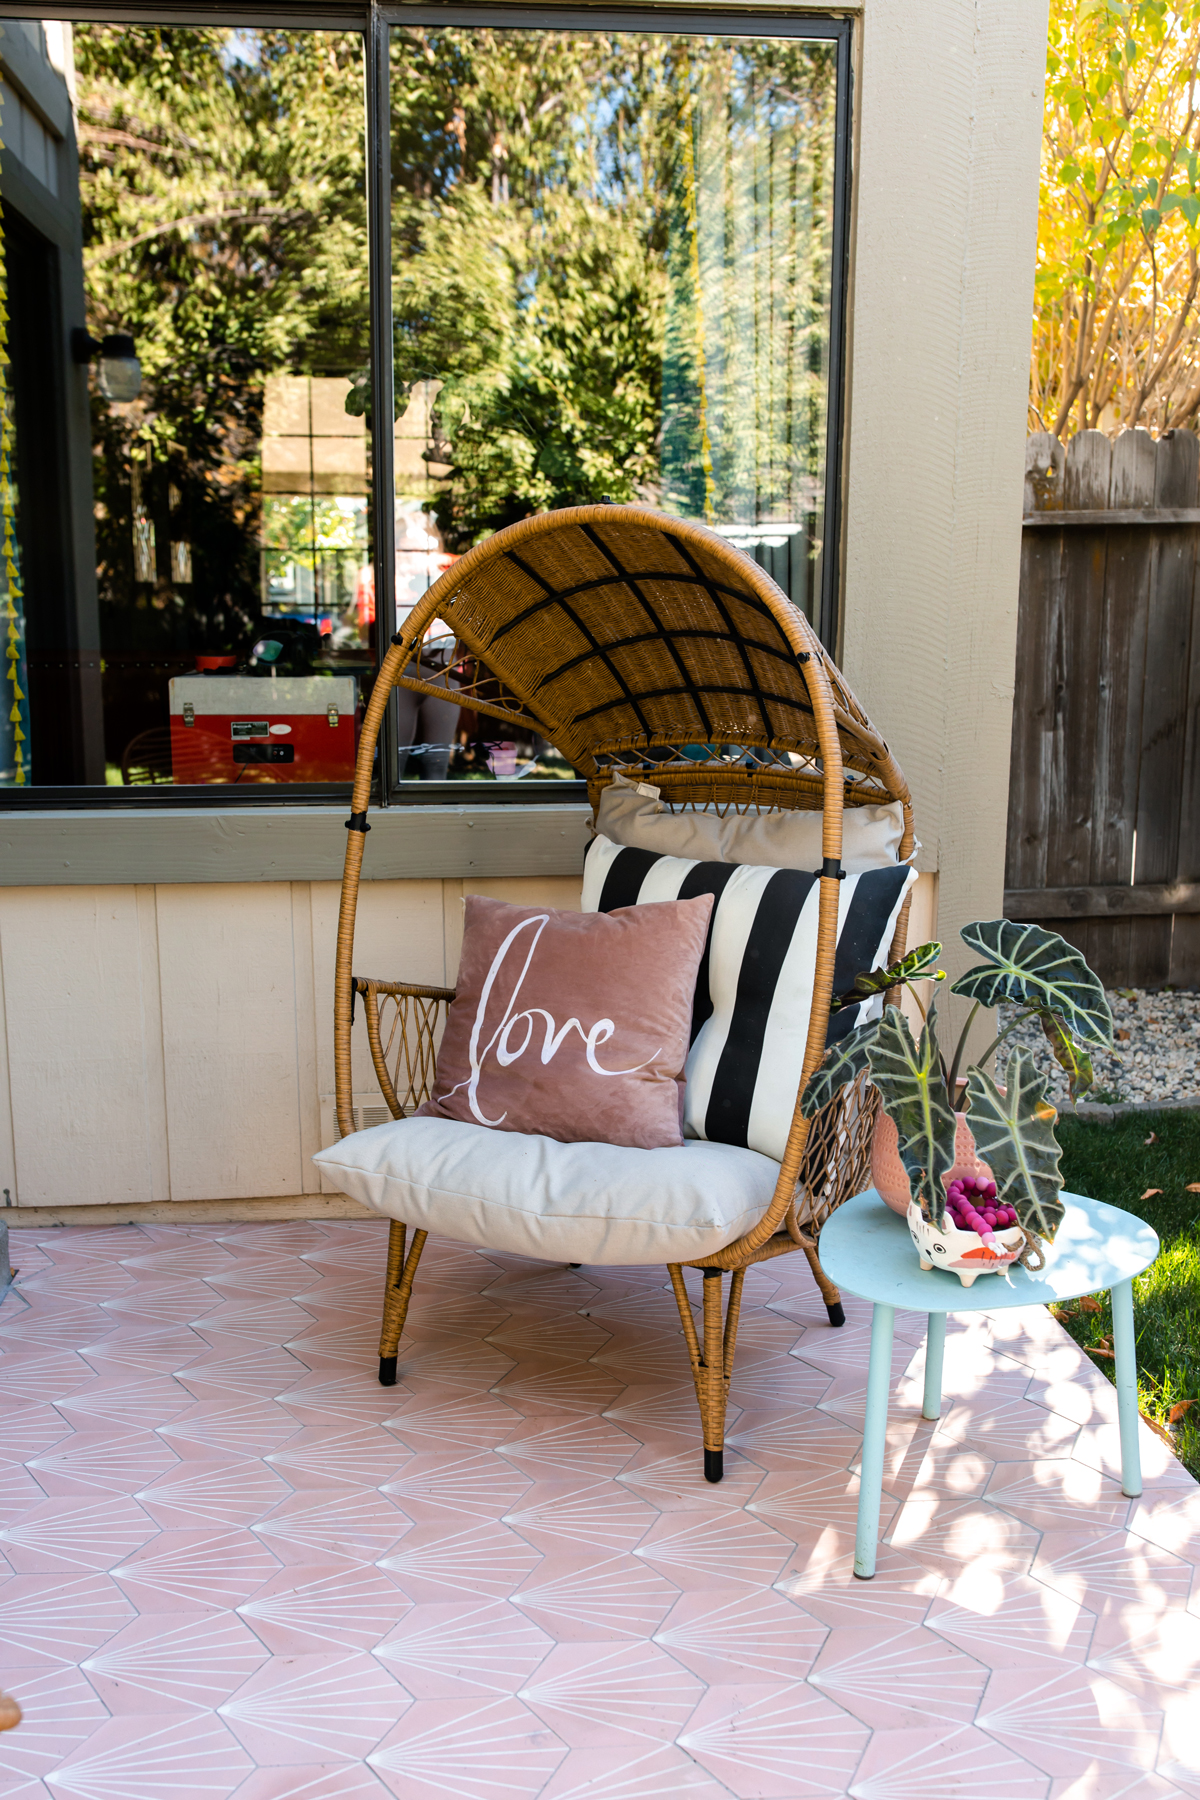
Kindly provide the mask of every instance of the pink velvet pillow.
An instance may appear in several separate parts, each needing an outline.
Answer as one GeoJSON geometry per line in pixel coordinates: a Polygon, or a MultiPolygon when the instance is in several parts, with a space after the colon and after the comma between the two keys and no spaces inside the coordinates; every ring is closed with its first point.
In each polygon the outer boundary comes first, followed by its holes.
{"type": "Polygon", "coordinates": [[[681,1145],[681,1100],[696,978],[712,910],[712,897],[631,906],[600,914],[517,906],[473,894],[465,899],[465,932],[457,986],[438,1057],[434,1091],[419,1113],[573,1142],[598,1142],[648,1149],[681,1145]]]}

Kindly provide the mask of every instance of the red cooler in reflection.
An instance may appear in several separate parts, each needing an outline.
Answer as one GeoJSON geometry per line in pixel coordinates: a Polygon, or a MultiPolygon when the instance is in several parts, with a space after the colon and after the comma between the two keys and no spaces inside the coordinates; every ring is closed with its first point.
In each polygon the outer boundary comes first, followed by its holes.
{"type": "Polygon", "coordinates": [[[214,784],[350,782],[353,778],[357,735],[357,683],[353,677],[281,676],[270,678],[222,674],[181,676],[170,681],[170,724],[173,779],[176,784],[214,784]]]}

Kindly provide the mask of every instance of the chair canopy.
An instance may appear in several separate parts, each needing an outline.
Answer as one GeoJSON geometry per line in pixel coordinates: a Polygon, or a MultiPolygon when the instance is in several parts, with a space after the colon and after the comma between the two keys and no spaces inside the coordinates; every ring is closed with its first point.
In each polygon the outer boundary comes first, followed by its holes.
{"type": "Polygon", "coordinates": [[[614,770],[651,769],[664,788],[682,787],[690,799],[752,800],[764,805],[828,807],[827,781],[853,805],[909,799],[900,769],[842,680],[805,618],[763,569],[714,531],[637,506],[599,505],[539,514],[501,531],[455,562],[415,607],[394,641],[393,675],[379,683],[384,699],[393,684],[445,698],[549,738],[591,785],[593,801],[614,770]],[[485,668],[464,683],[412,662],[414,651],[435,619],[485,668]],[[686,747],[694,752],[680,769],[663,753],[686,747]]]}

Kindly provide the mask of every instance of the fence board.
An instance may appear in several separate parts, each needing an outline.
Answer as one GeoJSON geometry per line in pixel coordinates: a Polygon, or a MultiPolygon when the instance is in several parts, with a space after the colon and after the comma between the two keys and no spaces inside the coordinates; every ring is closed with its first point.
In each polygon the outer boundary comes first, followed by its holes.
{"type": "MultiPolygon", "coordinates": [[[[1049,751],[1053,741],[1055,706],[1054,662],[1051,652],[1061,600],[1063,543],[1060,535],[1048,533],[1024,540],[1021,585],[1021,628],[1017,638],[1015,692],[1020,727],[1014,726],[1010,775],[1008,833],[1008,886],[1024,889],[1047,885],[1047,815],[1044,800],[1050,788],[1049,751]]],[[[1048,433],[1029,438],[1026,456],[1026,505],[1040,499],[1050,506],[1060,501],[1064,450],[1048,433]]]]}
{"type": "MultiPolygon", "coordinates": [[[[1095,677],[1100,690],[1100,727],[1092,753],[1096,828],[1088,878],[1095,884],[1128,883],[1132,878],[1149,594],[1155,555],[1154,532],[1125,526],[1098,530],[1108,544],[1104,616],[1095,677]]],[[[1123,433],[1114,446],[1109,499],[1115,508],[1143,507],[1153,504],[1157,474],[1155,441],[1147,431],[1137,430],[1123,433]]],[[[1097,919],[1085,929],[1081,945],[1093,966],[1120,969],[1126,981],[1137,921],[1097,919]]]]}
{"type": "MultiPolygon", "coordinates": [[[[1100,729],[1100,650],[1105,603],[1108,544],[1104,533],[1081,538],[1086,553],[1064,556],[1052,648],[1055,697],[1047,839],[1047,879],[1052,869],[1056,885],[1073,886],[1090,881],[1094,839],[1093,801],[1095,745],[1100,729]]],[[[1064,477],[1064,504],[1074,510],[1102,510],[1108,506],[1113,457],[1112,442],[1099,430],[1079,433],[1068,446],[1064,477]]]]}
{"type": "Polygon", "coordinates": [[[1110,441],[1098,432],[1081,433],[1064,449],[1046,434],[1034,434],[1026,447],[1026,508],[1038,521],[1024,536],[1010,793],[1007,886],[1027,918],[1033,889],[1072,891],[1071,917],[1042,920],[1079,946],[1109,984],[1200,985],[1200,918],[1187,914],[1116,909],[1100,895],[1131,884],[1165,893],[1200,876],[1200,442],[1189,432],[1168,433],[1160,441],[1137,429],[1110,441]]]}
{"type": "MultiPolygon", "coordinates": [[[[1200,559],[1199,555],[1193,581],[1191,638],[1189,656],[1188,698],[1184,750],[1182,762],[1178,867],[1183,879],[1200,879],[1200,559]]],[[[1176,918],[1172,941],[1170,981],[1173,986],[1200,987],[1200,917],[1176,918]]]]}
{"type": "MultiPolygon", "coordinates": [[[[1196,532],[1187,526],[1162,526],[1152,534],[1156,550],[1146,634],[1144,692],[1137,813],[1137,851],[1133,877],[1136,882],[1166,881],[1177,873],[1180,835],[1180,797],[1187,712],[1187,694],[1196,532]]],[[[1157,443],[1155,505],[1174,506],[1196,496],[1200,444],[1190,432],[1171,432],[1157,443]]],[[[1129,969],[1133,986],[1159,986],[1170,977],[1172,927],[1170,919],[1140,920],[1131,929],[1129,969]]]]}

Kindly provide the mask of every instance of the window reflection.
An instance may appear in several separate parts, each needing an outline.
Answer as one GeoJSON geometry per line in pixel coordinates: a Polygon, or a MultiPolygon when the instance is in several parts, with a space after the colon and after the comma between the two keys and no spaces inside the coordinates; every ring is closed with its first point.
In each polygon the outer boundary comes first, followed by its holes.
{"type": "MultiPolygon", "coordinates": [[[[397,391],[408,406],[396,463],[397,508],[420,504],[445,555],[461,554],[490,533],[533,512],[585,502],[638,501],[705,522],[760,562],[810,618],[817,617],[822,581],[832,262],[836,51],[832,42],[648,33],[404,26],[392,38],[393,309],[397,391]]],[[[499,741],[506,727],[462,711],[448,773],[479,778],[568,773],[540,743],[499,741]]],[[[416,755],[401,752],[405,777],[419,774],[416,755]]]]}
{"type": "Polygon", "coordinates": [[[375,599],[371,577],[369,437],[355,382],[369,360],[362,47],[358,33],[42,24],[5,20],[2,29],[3,243],[10,302],[6,410],[12,572],[2,606],[24,709],[0,740],[0,781],[15,785],[346,782],[352,778],[356,725],[375,667],[375,599]]]}

